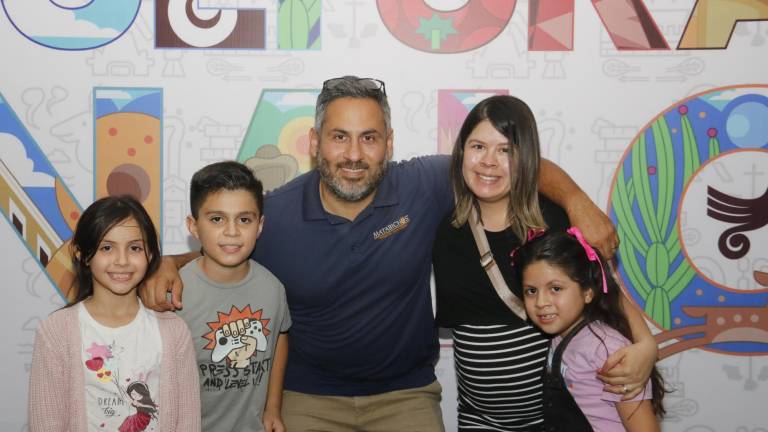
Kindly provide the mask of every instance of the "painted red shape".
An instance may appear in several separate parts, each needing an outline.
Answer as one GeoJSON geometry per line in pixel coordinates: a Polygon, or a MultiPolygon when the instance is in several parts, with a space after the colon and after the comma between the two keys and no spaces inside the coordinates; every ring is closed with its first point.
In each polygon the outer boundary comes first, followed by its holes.
{"type": "MultiPolygon", "coordinates": [[[[642,0],[592,0],[592,3],[613,43],[618,50],[668,50],[669,46],[642,0]]],[[[531,0],[529,4],[529,51],[569,51],[573,49],[574,14],[574,0],[531,0]]]]}
{"type": "Polygon", "coordinates": [[[85,362],[86,366],[89,370],[96,371],[100,370],[102,367],[104,363],[103,359],[100,357],[95,357],[95,358],[88,360],[85,362]]]}
{"type": "Polygon", "coordinates": [[[418,50],[436,53],[456,53],[474,50],[494,40],[503,30],[511,18],[516,5],[516,0],[502,1],[480,0],[470,0],[463,6],[453,11],[441,11],[433,8],[421,0],[376,0],[381,18],[391,34],[404,44],[418,50]]]}

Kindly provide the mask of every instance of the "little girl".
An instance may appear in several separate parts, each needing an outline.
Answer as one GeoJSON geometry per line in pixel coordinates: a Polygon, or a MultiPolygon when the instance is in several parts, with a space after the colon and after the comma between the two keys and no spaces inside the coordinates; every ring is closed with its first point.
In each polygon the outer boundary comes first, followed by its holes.
{"type": "MultiPolygon", "coordinates": [[[[665,391],[659,372],[654,368],[650,381],[640,395],[624,402],[621,396],[603,390],[604,384],[595,375],[610,354],[632,342],[629,324],[621,307],[619,286],[610,274],[606,274],[605,268],[598,252],[586,243],[578,229],[574,227],[564,232],[553,231],[541,234],[527,243],[514,253],[514,260],[522,285],[526,310],[530,320],[548,334],[556,335],[551,344],[548,365],[545,371],[545,430],[558,431],[634,431],[651,432],[660,430],[657,417],[664,414],[662,399],[665,391]]],[[[624,393],[631,390],[625,386],[624,393]]]]}
{"type": "Polygon", "coordinates": [[[70,245],[75,276],[76,297],[72,303],[50,315],[37,329],[30,376],[29,427],[30,432],[65,431],[73,432],[96,431],[140,432],[145,431],[200,431],[200,409],[198,377],[190,333],[183,321],[171,313],[156,313],[144,308],[136,295],[136,287],[159,266],[160,253],[157,234],[149,216],[139,202],[129,196],[101,198],[85,210],[79,220],[70,245]]]}

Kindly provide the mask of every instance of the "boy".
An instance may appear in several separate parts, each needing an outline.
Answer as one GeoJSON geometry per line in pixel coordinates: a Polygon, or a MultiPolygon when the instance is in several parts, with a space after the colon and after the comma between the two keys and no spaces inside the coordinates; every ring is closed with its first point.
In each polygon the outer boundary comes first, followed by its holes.
{"type": "Polygon", "coordinates": [[[202,256],[183,267],[180,272],[185,289],[185,307],[179,313],[191,330],[195,344],[201,389],[202,431],[272,432],[284,430],[281,415],[283,381],[288,349],[287,332],[291,323],[283,286],[268,270],[249,258],[263,227],[263,187],[246,166],[232,160],[207,165],[192,176],[190,196],[191,215],[186,220],[191,234],[200,241],[202,256]]]}

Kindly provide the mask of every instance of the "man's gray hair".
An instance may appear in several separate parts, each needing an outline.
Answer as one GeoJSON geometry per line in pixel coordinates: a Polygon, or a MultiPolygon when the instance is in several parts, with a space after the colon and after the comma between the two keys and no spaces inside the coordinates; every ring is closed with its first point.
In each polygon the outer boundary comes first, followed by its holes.
{"type": "Polygon", "coordinates": [[[368,98],[377,102],[382,112],[387,133],[391,127],[391,120],[390,109],[385,91],[384,92],[383,84],[371,79],[363,78],[349,75],[328,80],[324,83],[323,88],[317,98],[314,129],[320,134],[328,106],[335,99],[347,97],[358,98],[368,98]]]}

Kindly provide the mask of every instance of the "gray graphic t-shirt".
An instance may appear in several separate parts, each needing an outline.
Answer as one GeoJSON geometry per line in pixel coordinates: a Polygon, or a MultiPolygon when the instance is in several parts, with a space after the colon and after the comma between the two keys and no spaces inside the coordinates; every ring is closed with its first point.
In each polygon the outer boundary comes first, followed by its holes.
{"type": "Polygon", "coordinates": [[[203,431],[216,431],[259,432],[263,430],[261,419],[265,403],[273,355],[279,334],[289,330],[291,321],[283,285],[265,268],[251,259],[248,275],[241,281],[231,284],[219,284],[206,277],[198,263],[199,259],[189,263],[179,271],[184,285],[184,308],[178,313],[189,326],[196,351],[201,392],[202,423],[203,431]]]}

